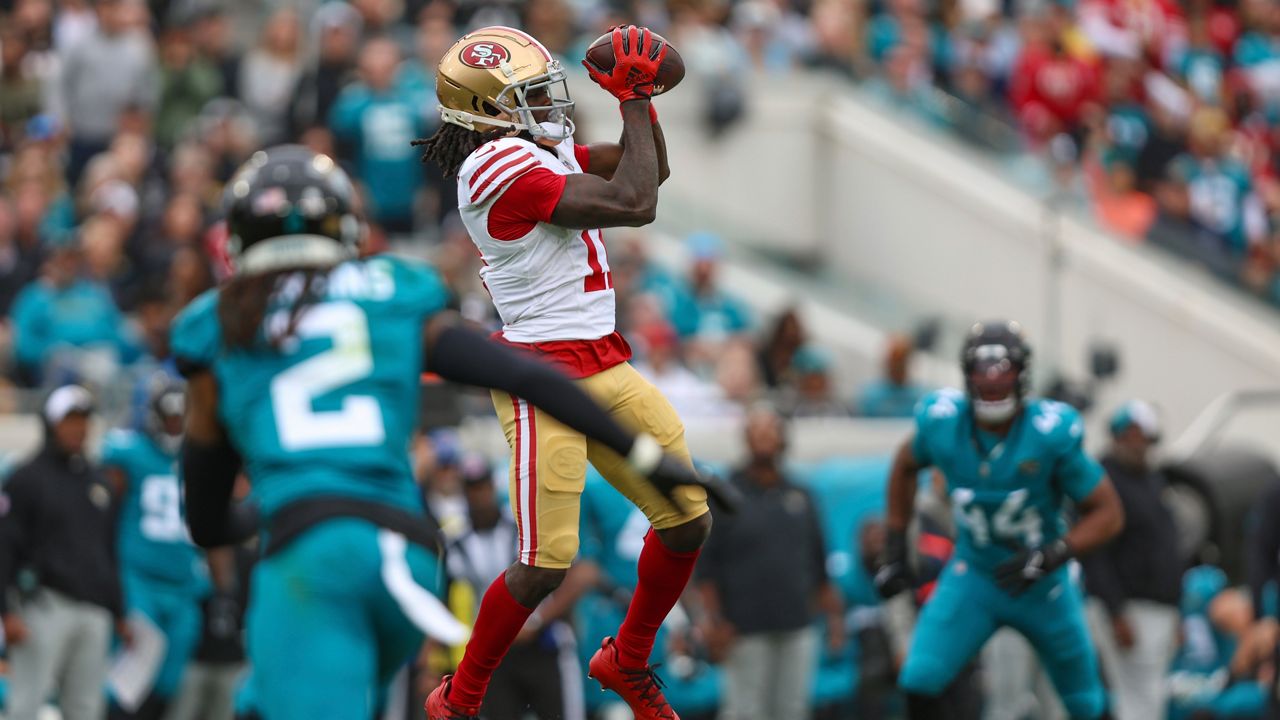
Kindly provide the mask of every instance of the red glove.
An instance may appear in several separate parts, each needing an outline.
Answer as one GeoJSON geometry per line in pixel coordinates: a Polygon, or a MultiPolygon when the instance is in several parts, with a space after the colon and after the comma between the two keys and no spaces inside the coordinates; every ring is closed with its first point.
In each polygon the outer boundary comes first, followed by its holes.
{"type": "Polygon", "coordinates": [[[581,61],[594,82],[621,101],[651,98],[656,77],[667,50],[666,42],[661,42],[655,47],[652,32],[645,28],[630,25],[611,29],[611,39],[615,63],[613,69],[607,73],[585,59],[581,61]]]}

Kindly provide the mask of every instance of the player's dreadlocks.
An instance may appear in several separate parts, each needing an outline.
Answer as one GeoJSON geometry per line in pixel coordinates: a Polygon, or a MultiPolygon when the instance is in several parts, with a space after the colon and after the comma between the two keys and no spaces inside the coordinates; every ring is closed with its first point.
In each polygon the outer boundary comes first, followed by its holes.
{"type": "Polygon", "coordinates": [[[473,131],[451,123],[444,122],[430,138],[413,140],[411,145],[424,147],[422,162],[437,164],[444,176],[448,178],[456,177],[458,170],[467,157],[484,143],[502,136],[508,131],[500,128],[484,132],[473,131]]]}
{"type": "Polygon", "coordinates": [[[238,276],[229,281],[220,293],[217,312],[225,344],[231,348],[249,349],[253,347],[264,322],[268,305],[273,294],[285,279],[300,272],[302,285],[291,307],[287,324],[282,332],[268,332],[266,340],[272,348],[278,349],[285,339],[294,334],[301,312],[310,301],[319,296],[319,279],[329,271],[317,268],[293,269],[288,268],[260,274],[238,276]]]}

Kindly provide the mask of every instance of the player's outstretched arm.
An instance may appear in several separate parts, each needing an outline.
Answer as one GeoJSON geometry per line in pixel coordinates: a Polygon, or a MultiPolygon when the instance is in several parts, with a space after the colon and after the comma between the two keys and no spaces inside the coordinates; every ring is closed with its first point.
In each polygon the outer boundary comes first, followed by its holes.
{"type": "Polygon", "coordinates": [[[908,438],[899,448],[892,462],[888,484],[886,522],[888,534],[884,555],[881,559],[881,566],[874,579],[878,591],[882,597],[888,599],[910,588],[913,582],[908,556],[906,534],[913,510],[918,473],[927,465],[916,458],[913,450],[914,438],[908,438]]]}
{"type": "Polygon", "coordinates": [[[1074,556],[1086,554],[1102,546],[1120,533],[1124,525],[1124,516],[1123,505],[1109,477],[1104,476],[1093,491],[1077,504],[1078,520],[1065,537],[1065,541],[1074,556]]]}
{"type": "Polygon", "coordinates": [[[462,325],[454,313],[439,313],[427,322],[424,332],[426,369],[454,382],[503,391],[519,397],[548,413],[567,426],[602,443],[626,459],[636,471],[645,476],[668,498],[678,485],[700,485],[723,506],[732,510],[735,503],[730,490],[713,478],[704,478],[684,462],[665,453],[655,438],[646,434],[633,434],[623,428],[571,380],[548,365],[520,354],[462,325]]]}
{"type": "Polygon", "coordinates": [[[893,459],[890,471],[887,500],[886,524],[890,533],[906,533],[913,511],[918,473],[926,466],[917,459],[913,451],[913,439],[909,438],[901,444],[893,459]]]}
{"type": "MultiPolygon", "coordinates": [[[[651,223],[656,216],[656,211],[659,167],[654,133],[649,118],[650,100],[642,98],[622,102],[623,142],[616,169],[608,180],[594,174],[568,174],[560,199],[551,215],[551,222],[562,227],[587,228],[626,226],[638,227],[651,223]]],[[[594,158],[587,163],[590,168],[594,158]]]]}
{"type": "Polygon", "coordinates": [[[180,460],[183,478],[187,523],[195,545],[207,548],[236,544],[252,536],[257,530],[257,517],[252,505],[231,502],[234,485],[241,466],[241,458],[232,446],[218,416],[218,390],[216,380],[210,371],[200,370],[188,375],[186,429],[180,460]]]}

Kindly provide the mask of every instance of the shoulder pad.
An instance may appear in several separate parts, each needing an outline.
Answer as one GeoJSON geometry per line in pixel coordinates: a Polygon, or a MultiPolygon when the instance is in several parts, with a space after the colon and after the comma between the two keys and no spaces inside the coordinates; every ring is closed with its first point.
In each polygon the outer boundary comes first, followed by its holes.
{"type": "Polygon", "coordinates": [[[500,139],[481,146],[465,160],[458,173],[458,182],[465,190],[465,195],[471,205],[481,204],[494,197],[515,179],[541,165],[538,147],[528,140],[513,137],[500,139]]]}
{"type": "Polygon", "coordinates": [[[107,431],[103,437],[101,452],[101,460],[104,465],[109,465],[121,462],[124,457],[133,453],[138,445],[138,435],[135,431],[123,428],[116,428],[107,431]]]}
{"type": "Polygon", "coordinates": [[[1028,402],[1026,410],[1030,423],[1036,434],[1048,438],[1051,442],[1067,444],[1081,441],[1084,433],[1083,422],[1077,410],[1068,404],[1050,400],[1033,400],[1028,402]]]}
{"type": "Polygon", "coordinates": [[[915,415],[917,426],[922,428],[960,416],[967,401],[963,392],[952,388],[943,388],[929,393],[919,400],[915,408],[915,415]]]}
{"type": "Polygon", "coordinates": [[[449,291],[435,267],[420,260],[389,254],[382,254],[363,261],[374,268],[383,267],[393,280],[395,292],[395,302],[420,312],[425,316],[441,310],[447,305],[449,298],[449,291]]]}

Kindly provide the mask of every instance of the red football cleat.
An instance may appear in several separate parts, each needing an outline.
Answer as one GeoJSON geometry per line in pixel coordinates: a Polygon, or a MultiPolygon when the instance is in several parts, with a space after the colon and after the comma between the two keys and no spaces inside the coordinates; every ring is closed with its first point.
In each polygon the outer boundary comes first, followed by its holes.
{"type": "Polygon", "coordinates": [[[679,720],[678,716],[668,703],[660,690],[665,685],[654,671],[653,665],[635,669],[625,668],[618,663],[618,653],[612,637],[606,637],[602,642],[601,647],[589,661],[588,676],[599,682],[603,689],[614,691],[628,704],[636,720],[679,720]]]}
{"type": "Polygon", "coordinates": [[[446,696],[451,685],[452,675],[446,675],[439,686],[432,691],[426,700],[425,707],[427,720],[478,720],[480,707],[461,707],[450,704],[447,700],[446,696]]]}

